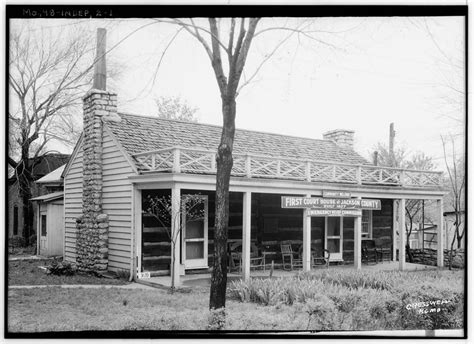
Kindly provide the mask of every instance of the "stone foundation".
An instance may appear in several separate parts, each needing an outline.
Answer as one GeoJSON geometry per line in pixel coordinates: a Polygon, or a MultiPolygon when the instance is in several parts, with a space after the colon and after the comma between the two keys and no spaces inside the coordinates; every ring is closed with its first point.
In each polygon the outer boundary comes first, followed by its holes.
{"type": "MultiPolygon", "coordinates": [[[[437,251],[433,249],[426,249],[423,251],[420,249],[410,249],[413,257],[413,263],[437,266],[437,251]]],[[[452,268],[464,268],[465,264],[464,262],[465,256],[464,250],[460,249],[461,250],[454,250],[453,253],[452,268]]],[[[449,266],[449,250],[445,248],[444,253],[444,266],[447,267],[449,266]]],[[[408,256],[407,261],[408,263],[408,256]]]]}

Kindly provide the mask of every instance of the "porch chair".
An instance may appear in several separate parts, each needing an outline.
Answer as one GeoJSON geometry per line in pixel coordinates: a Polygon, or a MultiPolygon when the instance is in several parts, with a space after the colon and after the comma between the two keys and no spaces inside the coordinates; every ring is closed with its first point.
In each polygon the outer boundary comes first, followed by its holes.
{"type": "Polygon", "coordinates": [[[330,253],[329,250],[325,249],[322,250],[312,247],[311,262],[311,267],[313,268],[324,265],[328,268],[329,268],[330,257],[330,253]]]}
{"type": "Polygon", "coordinates": [[[375,239],[375,244],[377,251],[378,257],[382,262],[386,259],[388,260],[386,261],[391,261],[392,257],[392,241],[390,236],[384,236],[379,238],[375,239]]]}
{"type": "Polygon", "coordinates": [[[290,243],[282,243],[280,246],[281,250],[282,260],[282,265],[284,270],[288,270],[286,267],[289,264],[289,270],[293,270],[293,269],[298,267],[302,268],[303,264],[302,259],[297,252],[294,252],[290,243]],[[289,263],[286,262],[287,260],[288,259],[289,259],[289,263]]]}
{"type": "MultiPolygon", "coordinates": [[[[230,253],[230,261],[229,263],[230,271],[237,271],[241,272],[242,268],[242,247],[241,242],[230,245],[229,249],[230,253]]],[[[250,269],[260,269],[258,268],[264,269],[263,261],[264,262],[263,257],[258,255],[258,247],[253,243],[251,243],[250,267],[250,269]]]]}
{"type": "Polygon", "coordinates": [[[362,240],[361,244],[362,248],[362,262],[369,264],[371,262],[375,263],[376,265],[378,262],[378,255],[377,250],[375,245],[375,241],[371,239],[366,239],[368,240],[362,240]]]}
{"type": "MultiPolygon", "coordinates": [[[[325,265],[327,269],[329,266],[330,256],[330,252],[326,249],[319,249],[319,248],[312,244],[311,247],[311,268],[315,268],[320,266],[324,266],[325,265]]],[[[301,245],[298,250],[298,256],[301,260],[302,263],[303,257],[303,245],[301,245]]]]}

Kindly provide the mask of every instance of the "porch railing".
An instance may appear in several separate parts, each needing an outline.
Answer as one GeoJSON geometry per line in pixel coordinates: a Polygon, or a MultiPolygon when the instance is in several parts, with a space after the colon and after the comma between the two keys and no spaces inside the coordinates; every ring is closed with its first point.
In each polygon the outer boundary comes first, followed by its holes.
{"type": "MultiPolygon", "coordinates": [[[[237,154],[233,153],[234,162],[231,175],[252,178],[267,178],[297,180],[312,182],[326,182],[358,184],[394,185],[416,187],[430,187],[442,185],[442,172],[411,170],[378,166],[349,164],[311,160],[294,159],[281,157],[271,157],[252,154],[237,154]]],[[[163,172],[205,174],[216,174],[215,152],[210,150],[176,147],[162,149],[140,153],[133,155],[142,173],[153,172],[163,172]]]]}

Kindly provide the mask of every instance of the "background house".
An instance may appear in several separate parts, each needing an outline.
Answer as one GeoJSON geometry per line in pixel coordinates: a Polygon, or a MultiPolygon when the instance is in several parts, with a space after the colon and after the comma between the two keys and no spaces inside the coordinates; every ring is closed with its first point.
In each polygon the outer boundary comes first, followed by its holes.
{"type": "Polygon", "coordinates": [[[31,199],[35,204],[34,210],[36,221],[37,253],[42,256],[63,256],[64,228],[63,188],[63,180],[61,175],[66,165],[63,165],[36,181],[36,183],[42,191],[42,195],[31,199]]]}
{"type": "MultiPolygon", "coordinates": [[[[12,175],[8,180],[8,216],[7,233],[9,238],[14,237],[23,237],[23,203],[19,195],[18,183],[16,175],[12,175]]],[[[46,154],[38,158],[33,170],[33,181],[37,181],[49,173],[68,162],[70,155],[64,154],[58,154],[46,154]]],[[[35,197],[50,192],[55,189],[53,185],[49,186],[41,183],[40,184],[32,182],[31,187],[32,196],[35,197]]],[[[33,233],[35,233],[37,220],[34,214],[33,227],[33,233]]],[[[33,163],[33,159],[31,159],[29,163],[33,163]]]]}

